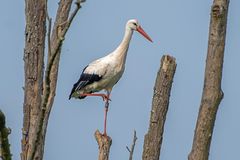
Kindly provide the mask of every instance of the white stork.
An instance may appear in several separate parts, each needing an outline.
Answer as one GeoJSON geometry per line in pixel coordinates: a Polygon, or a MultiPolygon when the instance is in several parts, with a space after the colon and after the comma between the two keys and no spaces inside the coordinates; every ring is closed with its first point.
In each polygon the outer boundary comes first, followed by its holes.
{"type": "Polygon", "coordinates": [[[78,81],[74,84],[71,92],[69,96],[69,100],[73,97],[78,99],[82,99],[88,96],[98,96],[102,97],[104,101],[106,101],[105,113],[104,120],[104,135],[106,135],[106,125],[108,106],[108,102],[110,99],[110,94],[113,87],[119,80],[124,72],[127,53],[129,46],[130,41],[133,33],[133,31],[137,31],[141,34],[147,39],[152,42],[151,38],[147,34],[142,28],[136,19],[132,19],[127,22],[125,29],[125,33],[122,41],[118,47],[112,52],[106,56],[103,57],[92,62],[84,68],[80,77],[78,81]],[[107,94],[99,93],[95,93],[102,90],[106,90],[107,94]]]}

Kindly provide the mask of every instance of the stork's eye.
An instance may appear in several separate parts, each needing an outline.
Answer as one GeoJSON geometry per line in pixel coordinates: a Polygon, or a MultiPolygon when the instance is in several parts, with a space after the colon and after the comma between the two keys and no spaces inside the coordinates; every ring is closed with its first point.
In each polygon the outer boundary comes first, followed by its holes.
{"type": "Polygon", "coordinates": [[[133,24],[136,26],[137,26],[137,23],[134,22],[133,24]]]}

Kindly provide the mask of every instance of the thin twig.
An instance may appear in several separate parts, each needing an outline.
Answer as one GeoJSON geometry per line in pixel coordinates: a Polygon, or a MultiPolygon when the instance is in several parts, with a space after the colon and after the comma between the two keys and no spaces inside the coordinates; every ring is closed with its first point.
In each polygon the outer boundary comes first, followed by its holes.
{"type": "Polygon", "coordinates": [[[62,30],[61,34],[57,34],[59,35],[58,37],[60,41],[58,46],[56,49],[56,51],[54,53],[59,50],[59,48],[58,50],[59,46],[60,45],[62,40],[64,40],[65,35],[69,28],[72,22],[78,11],[81,7],[81,3],[85,2],[85,0],[77,0],[75,3],[76,6],[74,10],[67,21],[60,24],[59,23],[59,27],[65,25],[63,30],[62,30]]]}
{"type": "Polygon", "coordinates": [[[128,146],[126,146],[126,150],[127,149],[129,153],[131,152],[128,146]]]}
{"type": "Polygon", "coordinates": [[[131,151],[127,145],[126,147],[127,149],[130,154],[129,159],[130,160],[134,159],[133,158],[133,155],[136,142],[137,141],[136,130],[134,130],[133,143],[132,141],[131,151]]]}

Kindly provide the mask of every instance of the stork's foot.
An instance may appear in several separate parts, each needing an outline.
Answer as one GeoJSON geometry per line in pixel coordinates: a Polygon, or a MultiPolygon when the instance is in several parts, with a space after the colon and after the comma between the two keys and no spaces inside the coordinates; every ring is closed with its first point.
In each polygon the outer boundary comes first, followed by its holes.
{"type": "Polygon", "coordinates": [[[107,133],[103,133],[102,135],[106,137],[108,137],[107,133]]]}
{"type": "Polygon", "coordinates": [[[111,100],[108,95],[104,94],[102,95],[103,101],[107,102],[110,101],[111,101],[111,100]]]}
{"type": "Polygon", "coordinates": [[[111,100],[108,95],[99,93],[100,94],[96,93],[82,93],[84,94],[80,94],[80,96],[98,96],[103,98],[103,101],[107,102],[110,101],[111,101],[111,100]]]}

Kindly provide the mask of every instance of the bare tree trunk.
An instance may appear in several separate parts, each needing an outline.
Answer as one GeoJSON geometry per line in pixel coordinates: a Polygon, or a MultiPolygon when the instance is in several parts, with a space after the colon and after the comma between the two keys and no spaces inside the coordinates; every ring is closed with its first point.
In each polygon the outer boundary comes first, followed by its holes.
{"type": "MultiPolygon", "coordinates": [[[[39,122],[40,121],[41,105],[42,100],[41,98],[43,91],[43,73],[45,40],[46,30],[46,14],[45,10],[46,4],[46,0],[25,0],[26,27],[25,30],[25,38],[24,61],[25,76],[24,99],[24,114],[22,134],[23,134],[22,141],[22,147],[21,160],[27,160],[30,155],[32,155],[34,148],[34,144],[37,138],[39,122]]],[[[43,150],[42,145],[39,151],[39,157],[43,157],[42,156],[43,150]]],[[[41,159],[37,158],[35,159],[41,159]]]]}
{"type": "Polygon", "coordinates": [[[70,16],[69,15],[73,0],[60,0],[52,35],[51,32],[51,19],[47,13],[47,0],[25,0],[26,23],[25,44],[24,56],[25,72],[25,79],[24,113],[24,117],[22,147],[21,160],[42,160],[43,158],[44,146],[45,138],[49,116],[54,100],[56,89],[60,56],[62,44],[65,37],[65,35],[69,28],[73,19],[78,11],[81,7],[81,0],[75,1],[76,7],[70,16]],[[46,18],[49,24],[48,27],[48,61],[47,63],[44,77],[43,78],[44,66],[44,54],[46,34],[46,18]]]}
{"type": "Polygon", "coordinates": [[[5,126],[5,118],[4,114],[0,109],[0,159],[3,160],[11,160],[10,143],[9,145],[8,136],[10,134],[11,130],[5,126]]]}
{"type": "Polygon", "coordinates": [[[174,75],[175,74],[176,66],[175,58],[167,55],[164,55],[161,60],[161,66],[159,71],[158,72],[154,88],[154,93],[152,103],[151,117],[150,118],[148,133],[145,135],[143,151],[142,159],[145,160],[159,160],[160,152],[162,141],[162,137],[164,129],[164,125],[168,108],[169,103],[170,93],[174,75]]]}
{"type": "Polygon", "coordinates": [[[99,153],[98,160],[108,160],[109,158],[110,146],[111,148],[112,141],[111,137],[107,136],[108,135],[103,135],[97,130],[95,133],[95,137],[97,141],[99,148],[99,153]]]}
{"type": "Polygon", "coordinates": [[[206,63],[205,74],[205,78],[203,91],[197,123],[196,125],[194,138],[191,152],[188,158],[190,160],[208,160],[210,146],[214,125],[218,107],[223,97],[223,93],[221,89],[221,84],[223,63],[225,42],[227,21],[227,16],[228,10],[229,0],[214,0],[211,12],[211,19],[209,33],[208,51],[206,63]]]}

